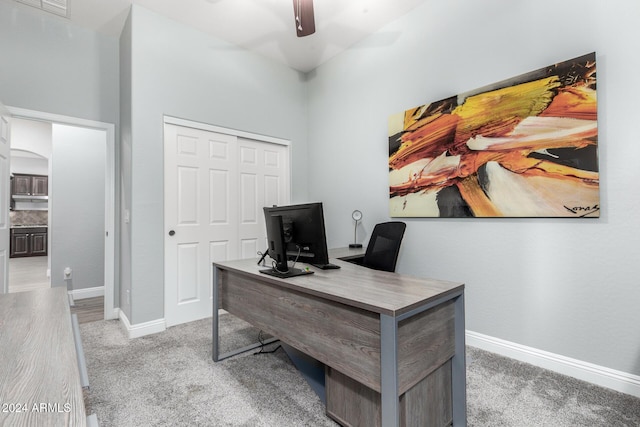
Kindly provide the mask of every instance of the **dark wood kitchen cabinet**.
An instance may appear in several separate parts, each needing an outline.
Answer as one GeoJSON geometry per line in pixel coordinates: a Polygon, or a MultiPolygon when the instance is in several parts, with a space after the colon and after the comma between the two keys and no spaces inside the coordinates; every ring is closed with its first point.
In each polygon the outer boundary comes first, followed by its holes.
{"type": "Polygon", "coordinates": [[[20,227],[20,228],[11,228],[10,245],[10,257],[47,256],[47,227],[20,227]]]}
{"type": "Polygon", "coordinates": [[[48,176],[40,175],[14,174],[12,181],[12,195],[25,196],[48,196],[48,176]]]}

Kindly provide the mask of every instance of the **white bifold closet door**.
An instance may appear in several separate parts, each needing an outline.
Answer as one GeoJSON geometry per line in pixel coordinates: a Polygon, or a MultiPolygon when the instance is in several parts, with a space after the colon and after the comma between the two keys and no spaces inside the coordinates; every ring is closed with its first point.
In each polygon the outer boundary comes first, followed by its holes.
{"type": "Polygon", "coordinates": [[[164,206],[165,228],[165,323],[170,326],[212,316],[212,262],[257,257],[257,252],[266,250],[266,232],[264,223],[263,206],[288,204],[290,195],[289,166],[289,146],[202,129],[165,124],[164,206]]]}

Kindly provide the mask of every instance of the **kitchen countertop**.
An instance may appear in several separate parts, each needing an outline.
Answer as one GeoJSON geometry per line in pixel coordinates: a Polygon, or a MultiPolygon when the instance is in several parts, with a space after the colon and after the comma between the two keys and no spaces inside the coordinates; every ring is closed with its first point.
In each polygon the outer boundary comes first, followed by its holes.
{"type": "Polygon", "coordinates": [[[47,228],[49,226],[46,224],[13,224],[15,225],[11,225],[10,228],[43,228],[43,227],[47,228]]]}

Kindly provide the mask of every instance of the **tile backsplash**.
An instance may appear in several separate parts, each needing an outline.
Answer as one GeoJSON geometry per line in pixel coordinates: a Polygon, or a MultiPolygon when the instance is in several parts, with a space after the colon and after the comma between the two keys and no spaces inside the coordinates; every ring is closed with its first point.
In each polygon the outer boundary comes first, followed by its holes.
{"type": "Polygon", "coordinates": [[[17,211],[10,211],[10,221],[11,225],[39,225],[48,223],[48,211],[38,210],[21,210],[17,211]]]}

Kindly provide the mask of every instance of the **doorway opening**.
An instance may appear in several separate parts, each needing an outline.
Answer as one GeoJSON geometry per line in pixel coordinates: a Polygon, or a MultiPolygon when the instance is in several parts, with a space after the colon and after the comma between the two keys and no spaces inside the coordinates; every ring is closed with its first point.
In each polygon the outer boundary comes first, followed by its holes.
{"type": "MultiPolygon", "coordinates": [[[[23,257],[19,260],[11,258],[9,264],[9,292],[15,291],[14,282],[20,271],[19,263],[34,264],[34,286],[66,286],[72,299],[87,301],[101,298],[105,319],[117,318],[117,312],[114,307],[115,245],[115,133],[113,124],[98,122],[22,109],[7,107],[12,117],[11,147],[24,153],[15,152],[16,156],[31,151],[42,156],[43,147],[30,148],[20,147],[20,124],[29,124],[37,128],[49,128],[50,146],[46,175],[48,179],[46,205],[35,199],[25,202],[17,198],[11,211],[12,231],[14,222],[29,226],[34,222],[46,220],[46,256],[23,257]],[[41,280],[45,262],[45,281],[41,280]]],[[[10,164],[14,177],[24,175],[43,176],[42,170],[29,170],[19,159],[15,165],[10,164]]],[[[47,141],[41,141],[46,147],[47,141]]]]}
{"type": "Polygon", "coordinates": [[[50,248],[48,243],[50,239],[49,226],[49,185],[52,131],[52,123],[13,118],[10,146],[10,210],[9,214],[10,226],[10,241],[9,278],[8,289],[9,293],[29,291],[50,287],[50,265],[49,260],[50,248]]]}

